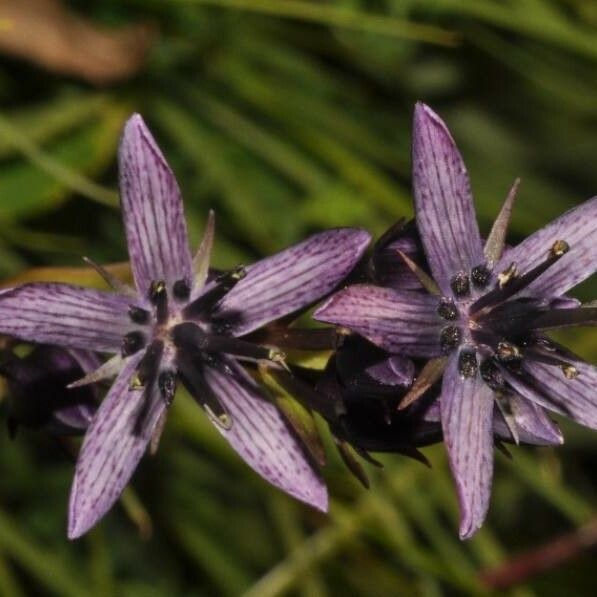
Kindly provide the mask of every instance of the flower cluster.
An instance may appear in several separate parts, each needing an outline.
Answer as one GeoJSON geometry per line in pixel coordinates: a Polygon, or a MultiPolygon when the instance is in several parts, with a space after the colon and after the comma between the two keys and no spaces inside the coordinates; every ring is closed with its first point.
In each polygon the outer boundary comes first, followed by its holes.
{"type": "Polygon", "coordinates": [[[220,273],[209,267],[216,220],[210,211],[204,236],[194,257],[189,249],[181,196],[175,177],[141,117],[135,114],[126,124],[119,153],[121,203],[134,289],[91,262],[112,288],[111,293],[63,284],[31,283],[0,293],[0,334],[39,346],[25,359],[5,350],[0,371],[9,381],[12,408],[11,426],[29,421],[57,433],[86,432],[78,456],[70,500],[68,536],[76,539],[93,526],[118,499],[144,453],[156,447],[180,381],[226,440],[255,471],[278,488],[320,510],[327,510],[327,496],[316,439],[275,404],[257,379],[270,375],[293,396],[310,418],[313,409],[324,418],[348,467],[367,485],[368,481],[354,453],[375,462],[368,452],[395,452],[426,461],[419,448],[444,440],[461,505],[460,537],[469,537],[481,526],[488,508],[493,468],[493,446],[500,441],[552,446],[564,441],[550,410],[597,429],[597,369],[546,336],[548,329],[596,324],[597,308],[572,299],[565,293],[595,272],[597,260],[597,198],[588,201],[512,248],[504,240],[517,189],[515,185],[485,242],[478,231],[466,168],[445,123],[425,105],[418,104],[414,113],[413,178],[416,221],[396,223],[375,245],[369,261],[363,257],[371,236],[364,230],[347,228],[325,231],[255,264],[220,273]],[[283,350],[335,349],[325,371],[306,371],[288,361],[283,350]],[[338,327],[303,329],[287,323],[323,299],[313,317],[338,327]],[[41,405],[39,388],[53,379],[51,398],[41,405]],[[115,378],[100,404],[97,381],[115,378]]]}

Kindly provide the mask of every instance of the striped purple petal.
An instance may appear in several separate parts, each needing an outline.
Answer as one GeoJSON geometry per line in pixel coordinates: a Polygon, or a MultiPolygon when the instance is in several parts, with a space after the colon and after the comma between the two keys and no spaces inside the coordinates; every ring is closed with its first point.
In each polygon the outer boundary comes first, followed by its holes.
{"type": "Polygon", "coordinates": [[[192,280],[192,264],[180,191],[173,173],[140,115],[135,114],[126,123],[119,151],[120,190],[123,216],[130,258],[137,289],[142,296],[146,296],[152,281],[163,280],[170,286],[177,280],[184,279],[190,284],[192,280]]]}
{"type": "MultiPolygon", "coordinates": [[[[509,400],[512,414],[515,423],[519,441],[524,444],[543,446],[562,445],[564,440],[558,424],[550,419],[545,410],[540,406],[529,400],[517,395],[512,395],[509,400]]],[[[493,426],[495,435],[499,438],[508,441],[514,441],[512,434],[497,406],[494,410],[494,421],[493,426]]]]}
{"type": "Polygon", "coordinates": [[[415,366],[411,360],[400,355],[392,355],[387,358],[379,362],[369,366],[363,372],[380,384],[390,386],[397,386],[408,387],[412,384],[415,374],[415,366]]]}
{"type": "Polygon", "coordinates": [[[569,244],[570,250],[544,273],[521,292],[518,296],[538,296],[555,297],[563,294],[593,274],[597,271],[597,196],[567,212],[543,228],[528,237],[515,247],[506,251],[503,257],[496,267],[496,271],[503,271],[513,262],[517,264],[518,271],[522,273],[530,270],[546,260],[555,241],[562,240],[569,244]]]}
{"type": "Polygon", "coordinates": [[[467,170],[454,141],[444,122],[426,105],[417,103],[414,114],[412,158],[413,162],[413,190],[417,225],[433,276],[445,295],[450,293],[450,279],[460,271],[469,272],[471,268],[483,262],[483,249],[476,218],[467,170]]]}
{"type": "Polygon", "coordinates": [[[504,377],[517,392],[526,398],[549,410],[564,415],[585,426],[597,429],[597,367],[590,364],[578,361],[573,363],[577,371],[577,376],[571,379],[567,378],[560,367],[555,365],[549,365],[524,359],[522,375],[513,375],[506,370],[502,370],[504,377]]]}
{"type": "Polygon", "coordinates": [[[69,539],[78,538],[90,529],[111,507],[123,491],[145,451],[155,426],[166,406],[157,391],[152,392],[146,403],[144,390],[129,390],[129,383],[143,353],[139,353],[129,358],[101,405],[86,434],[79,455],[70,496],[68,530],[69,539]]]}
{"type": "Polygon", "coordinates": [[[101,352],[119,352],[122,336],[131,325],[128,313],[130,299],[116,294],[63,284],[41,283],[32,283],[14,289],[0,296],[0,333],[30,342],[51,344],[71,348],[78,348],[101,352]]]}
{"type": "Polygon", "coordinates": [[[460,506],[460,539],[470,538],[481,526],[485,518],[490,500],[493,470],[493,435],[492,428],[494,403],[492,390],[483,382],[478,374],[469,378],[462,377],[458,370],[458,358],[455,354],[450,360],[444,374],[440,402],[442,428],[449,462],[455,482],[460,506]]]}
{"type": "Polygon", "coordinates": [[[283,251],[247,267],[247,275],[222,299],[217,316],[232,321],[231,332],[237,336],[244,335],[276,319],[308,306],[328,294],[350,273],[362,256],[370,241],[370,236],[365,230],[344,228],[326,231],[312,236],[306,240],[283,251]]]}
{"type": "Polygon", "coordinates": [[[378,346],[390,352],[417,357],[434,357],[440,354],[440,334],[442,323],[436,312],[438,301],[436,297],[418,292],[398,291],[388,288],[366,285],[353,285],[335,294],[314,313],[313,319],[346,327],[359,334],[378,346]]]}
{"type": "Polygon", "coordinates": [[[328,500],[326,487],[321,477],[308,460],[305,452],[277,409],[263,397],[254,381],[231,359],[227,359],[226,364],[233,371],[225,372],[209,367],[205,369],[206,380],[231,415],[232,425],[230,429],[217,428],[246,463],[267,481],[294,497],[322,511],[327,511],[328,500]]]}

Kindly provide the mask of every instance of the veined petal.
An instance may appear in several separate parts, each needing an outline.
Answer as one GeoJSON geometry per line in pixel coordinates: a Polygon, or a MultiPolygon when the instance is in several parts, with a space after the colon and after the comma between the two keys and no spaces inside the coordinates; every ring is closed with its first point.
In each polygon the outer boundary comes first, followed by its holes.
{"type": "Polygon", "coordinates": [[[363,372],[380,384],[388,386],[398,386],[407,387],[411,385],[414,378],[415,371],[415,367],[412,361],[405,357],[398,355],[392,355],[387,358],[375,364],[368,366],[363,372]]]}
{"type": "Polygon", "coordinates": [[[418,357],[434,357],[441,354],[440,343],[440,334],[442,322],[436,312],[438,301],[436,297],[418,292],[397,291],[392,289],[367,285],[353,285],[336,293],[314,313],[313,319],[346,327],[363,336],[378,346],[391,352],[418,357]]]}
{"type": "Polygon", "coordinates": [[[78,348],[101,352],[119,352],[122,337],[132,325],[128,316],[129,298],[111,293],[63,284],[41,283],[32,283],[14,289],[0,295],[0,333],[12,336],[25,341],[50,344],[72,348],[78,348]]]}
{"type": "MultiPolygon", "coordinates": [[[[524,444],[544,446],[561,445],[564,440],[558,425],[550,418],[542,407],[537,404],[518,395],[512,395],[509,399],[512,415],[518,434],[519,441],[524,444]]],[[[495,435],[499,438],[508,441],[514,441],[512,434],[497,406],[494,410],[494,421],[493,426],[495,435]]]]}
{"type": "Polygon", "coordinates": [[[223,299],[215,316],[230,320],[233,335],[238,336],[246,334],[265,324],[305,307],[327,295],[350,273],[362,256],[370,240],[370,236],[365,230],[344,228],[326,231],[312,236],[304,241],[270,257],[264,259],[246,268],[247,274],[223,299]]]}
{"type": "Polygon", "coordinates": [[[157,390],[151,391],[147,399],[144,391],[129,389],[130,380],[143,355],[142,351],[129,358],[98,410],[85,436],[79,455],[70,496],[68,534],[71,540],[84,534],[107,512],[118,498],[128,482],[144,452],[157,422],[166,407],[157,390]],[[138,429],[141,416],[144,424],[138,429]]]}
{"type": "Polygon", "coordinates": [[[502,372],[507,382],[521,395],[547,409],[566,416],[585,426],[597,429],[597,367],[580,361],[572,363],[577,372],[576,377],[570,379],[565,376],[561,368],[556,365],[550,365],[526,359],[523,362],[523,370],[521,375],[515,375],[503,369],[502,372]]]}
{"type": "Polygon", "coordinates": [[[327,489],[322,479],[307,459],[306,453],[287,425],[279,411],[261,395],[257,385],[232,359],[226,359],[225,363],[231,372],[220,371],[212,367],[205,367],[206,381],[228,411],[232,424],[230,428],[216,427],[246,463],[270,483],[298,499],[322,511],[326,511],[328,504],[327,489]]]}
{"type": "Polygon", "coordinates": [[[471,268],[484,262],[483,249],[476,218],[467,170],[450,132],[440,117],[424,104],[418,103],[415,108],[413,130],[413,187],[417,225],[433,276],[445,295],[451,294],[450,279],[460,271],[469,272],[471,268]]]}
{"type": "Polygon", "coordinates": [[[494,402],[492,390],[483,382],[478,374],[469,378],[462,377],[458,370],[458,358],[455,354],[450,360],[444,374],[440,402],[442,428],[449,461],[456,486],[460,505],[460,535],[462,539],[470,538],[482,525],[488,509],[491,492],[493,469],[493,436],[492,427],[494,402]]]}
{"type": "Polygon", "coordinates": [[[556,297],[563,294],[593,274],[597,269],[597,196],[566,212],[566,213],[525,239],[516,247],[506,250],[503,257],[496,267],[497,272],[503,271],[512,263],[516,263],[519,272],[524,273],[532,269],[547,259],[554,243],[559,240],[568,242],[571,249],[537,279],[519,293],[519,296],[535,296],[556,297]]]}
{"type": "Polygon", "coordinates": [[[126,123],[119,151],[120,188],[123,217],[132,269],[138,291],[142,296],[146,296],[152,281],[164,280],[170,288],[176,280],[183,279],[192,284],[192,264],[180,191],[173,173],[140,115],[135,114],[126,123]]]}

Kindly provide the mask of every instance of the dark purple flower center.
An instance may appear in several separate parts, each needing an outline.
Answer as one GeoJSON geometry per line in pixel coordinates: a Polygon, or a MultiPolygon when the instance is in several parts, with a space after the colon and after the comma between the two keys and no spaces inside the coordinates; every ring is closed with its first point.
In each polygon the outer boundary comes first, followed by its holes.
{"type": "MultiPolygon", "coordinates": [[[[172,402],[179,378],[215,421],[227,429],[231,424],[231,418],[204,379],[205,366],[209,366],[230,374],[230,368],[222,356],[226,355],[253,360],[283,361],[284,355],[280,351],[231,336],[226,317],[233,318],[240,314],[228,314],[224,316],[216,310],[223,297],[246,275],[244,268],[240,267],[221,275],[209,285],[207,290],[191,301],[191,287],[187,280],[177,280],[169,291],[165,282],[161,280],[152,281],[148,295],[152,310],[133,305],[128,309],[131,322],[143,328],[128,332],[122,339],[122,356],[127,357],[140,351],[145,350],[131,382],[131,388],[144,388],[148,393],[155,385],[168,406],[172,402]]],[[[136,427],[142,428],[142,414],[136,427]]]]}
{"type": "Polygon", "coordinates": [[[437,314],[447,322],[440,332],[440,345],[444,354],[459,349],[459,371],[463,377],[473,377],[479,369],[483,379],[494,389],[502,388],[505,384],[499,372],[500,366],[515,372],[520,370],[524,359],[532,359],[559,366],[567,378],[572,379],[577,375],[576,368],[568,362],[560,350],[540,333],[545,329],[585,323],[595,319],[597,310],[593,308],[554,308],[553,296],[521,297],[520,293],[570,250],[566,241],[556,240],[550,248],[544,260],[535,267],[524,273],[519,272],[516,263],[512,263],[504,270],[494,275],[487,264],[476,265],[470,272],[458,271],[450,281],[453,297],[442,297],[438,303],[437,314]]]}

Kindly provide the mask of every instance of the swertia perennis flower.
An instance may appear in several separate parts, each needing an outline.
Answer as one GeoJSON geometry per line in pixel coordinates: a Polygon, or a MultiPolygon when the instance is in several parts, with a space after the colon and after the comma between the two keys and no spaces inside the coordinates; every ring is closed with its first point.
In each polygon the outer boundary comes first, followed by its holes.
{"type": "Polygon", "coordinates": [[[284,357],[279,351],[238,338],[276,319],[303,308],[330,292],[353,268],[369,243],[369,233],[356,229],[338,229],[318,234],[295,246],[246,268],[213,277],[208,270],[214,231],[213,214],[209,219],[205,235],[194,260],[189,250],[181,196],[176,180],[141,117],[135,114],[126,124],[119,154],[120,181],[122,209],[136,291],[111,278],[115,294],[61,284],[28,284],[0,296],[0,332],[28,341],[116,354],[107,363],[75,386],[118,374],[86,433],[78,459],[70,500],[68,534],[71,539],[82,535],[101,518],[122,492],[152,438],[157,438],[180,378],[230,444],[252,468],[274,485],[321,510],[328,508],[326,487],[276,408],[264,399],[258,387],[236,359],[279,361],[284,357]]]}
{"type": "Polygon", "coordinates": [[[492,421],[494,409],[498,407],[516,440],[516,412],[534,416],[538,427],[548,424],[541,406],[597,429],[597,370],[543,335],[545,330],[580,325],[594,325],[597,320],[597,307],[583,306],[564,294],[597,270],[597,197],[571,210],[512,249],[503,242],[517,187],[511,192],[485,244],[479,235],[466,167],[444,122],[428,106],[417,104],[414,117],[413,176],[416,222],[432,278],[427,277],[408,257],[404,258],[424,282],[428,293],[359,284],[340,291],[315,313],[316,319],[348,327],[389,352],[432,359],[426,372],[431,384],[441,378],[440,413],[445,444],[457,488],[461,511],[460,536],[467,539],[480,527],[488,510],[493,470],[493,446],[492,421]]]}

